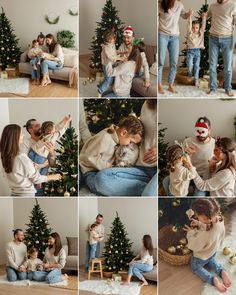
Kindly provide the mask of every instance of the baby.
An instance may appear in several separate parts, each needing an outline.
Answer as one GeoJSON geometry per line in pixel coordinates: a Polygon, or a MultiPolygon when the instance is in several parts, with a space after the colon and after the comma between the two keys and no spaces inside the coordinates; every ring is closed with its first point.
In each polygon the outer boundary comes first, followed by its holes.
{"type": "Polygon", "coordinates": [[[164,182],[163,183],[164,188],[167,196],[187,196],[188,194],[189,187],[190,181],[191,180],[195,177],[196,173],[196,169],[192,166],[187,168],[188,160],[188,155],[183,152],[183,148],[178,144],[175,144],[169,148],[167,156],[168,160],[168,164],[170,172],[170,183],[169,187],[165,187],[164,182]]]}
{"type": "Polygon", "coordinates": [[[29,151],[28,156],[36,165],[39,170],[41,175],[46,175],[48,171],[48,167],[45,167],[45,163],[47,162],[47,159],[49,152],[45,145],[45,143],[52,142],[50,143],[55,144],[57,140],[61,138],[65,132],[68,125],[71,120],[70,114],[69,116],[65,116],[61,122],[59,123],[57,129],[55,125],[52,121],[44,121],[41,127],[41,133],[40,140],[39,140],[32,145],[30,150],[29,151]]]}
{"type": "Polygon", "coordinates": [[[118,61],[122,61],[126,60],[126,57],[120,57],[117,52],[116,49],[116,45],[115,45],[117,34],[113,31],[109,31],[105,33],[104,38],[105,43],[103,45],[102,43],[101,61],[104,75],[104,79],[102,83],[98,86],[98,96],[101,97],[104,93],[108,91],[109,87],[113,84],[114,77],[108,77],[106,69],[107,64],[111,61],[113,65],[118,61]]]}
{"type": "Polygon", "coordinates": [[[186,59],[188,70],[188,80],[192,82],[192,72],[194,69],[194,76],[195,86],[199,87],[199,69],[201,58],[201,49],[204,49],[204,34],[206,25],[206,21],[207,13],[202,13],[202,25],[197,21],[192,21],[192,19],[193,11],[190,11],[189,15],[188,24],[187,45],[187,61],[186,59]]]}
{"type": "Polygon", "coordinates": [[[38,258],[38,249],[36,248],[31,248],[29,251],[29,259],[24,262],[22,266],[24,266],[27,272],[27,279],[32,280],[33,274],[33,272],[38,271],[42,271],[43,269],[43,261],[38,258]]]}
{"type": "Polygon", "coordinates": [[[90,253],[90,259],[94,259],[95,257],[96,252],[99,239],[100,238],[99,235],[96,230],[97,230],[97,226],[99,226],[95,223],[91,225],[89,229],[89,237],[90,253]]]}

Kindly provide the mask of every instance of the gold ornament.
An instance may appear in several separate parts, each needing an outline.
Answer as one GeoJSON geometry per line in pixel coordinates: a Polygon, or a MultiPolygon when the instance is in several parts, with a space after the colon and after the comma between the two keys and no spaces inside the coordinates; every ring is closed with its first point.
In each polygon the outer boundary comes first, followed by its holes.
{"type": "Polygon", "coordinates": [[[63,193],[63,188],[62,187],[58,187],[57,191],[59,194],[63,193]]]}
{"type": "Polygon", "coordinates": [[[181,250],[183,247],[183,245],[178,245],[177,244],[176,249],[181,250]]]}
{"type": "Polygon", "coordinates": [[[234,255],[230,257],[229,262],[234,265],[236,264],[236,255],[234,255]]]}
{"type": "Polygon", "coordinates": [[[188,209],[186,212],[186,216],[187,215],[190,220],[194,214],[194,211],[192,209],[188,209]]]}
{"type": "Polygon", "coordinates": [[[70,197],[70,194],[67,190],[64,194],[64,197],[70,197]]]}
{"type": "Polygon", "coordinates": [[[172,254],[176,253],[176,248],[173,246],[169,246],[171,247],[168,247],[167,251],[172,254]]]}
{"type": "Polygon", "coordinates": [[[177,230],[178,230],[176,226],[173,226],[172,229],[173,232],[177,232],[177,230]]]}
{"type": "Polygon", "coordinates": [[[186,255],[190,253],[190,250],[186,247],[185,246],[182,250],[183,255],[186,255]]]}
{"type": "Polygon", "coordinates": [[[87,83],[87,81],[84,81],[83,83],[84,87],[87,83]]]}
{"type": "Polygon", "coordinates": [[[224,247],[223,252],[223,254],[227,256],[227,255],[231,254],[231,248],[229,247],[224,247]]]}
{"type": "Polygon", "coordinates": [[[182,238],[179,242],[180,244],[185,245],[187,244],[187,239],[186,238],[182,238]]]}

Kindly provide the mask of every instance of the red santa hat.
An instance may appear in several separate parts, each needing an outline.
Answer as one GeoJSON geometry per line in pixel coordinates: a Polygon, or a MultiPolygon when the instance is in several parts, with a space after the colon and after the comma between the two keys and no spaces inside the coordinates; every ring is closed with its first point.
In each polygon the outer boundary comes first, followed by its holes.
{"type": "Polygon", "coordinates": [[[203,137],[207,137],[209,133],[209,127],[207,123],[206,123],[203,119],[201,120],[195,124],[195,135],[198,136],[203,137]]]}
{"type": "Polygon", "coordinates": [[[128,36],[132,37],[134,34],[133,28],[131,26],[127,26],[124,30],[124,36],[128,36]]]}

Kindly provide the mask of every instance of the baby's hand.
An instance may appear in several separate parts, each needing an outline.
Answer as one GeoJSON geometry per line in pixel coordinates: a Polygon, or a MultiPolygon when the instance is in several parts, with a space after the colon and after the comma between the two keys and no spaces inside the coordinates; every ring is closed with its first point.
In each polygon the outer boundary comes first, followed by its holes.
{"type": "Polygon", "coordinates": [[[199,223],[199,221],[193,218],[191,220],[190,227],[193,228],[198,227],[199,223]]]}
{"type": "Polygon", "coordinates": [[[201,17],[203,18],[201,19],[207,18],[207,12],[203,12],[205,13],[202,13],[201,17]]]}

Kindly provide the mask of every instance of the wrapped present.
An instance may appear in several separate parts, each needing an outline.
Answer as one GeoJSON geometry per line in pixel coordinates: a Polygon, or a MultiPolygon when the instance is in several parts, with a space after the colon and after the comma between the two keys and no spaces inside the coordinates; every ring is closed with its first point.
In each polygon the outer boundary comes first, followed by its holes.
{"type": "Polygon", "coordinates": [[[122,281],[122,277],[118,274],[114,274],[113,273],[112,278],[115,282],[121,282],[122,281]]]}
{"type": "Polygon", "coordinates": [[[199,84],[199,88],[202,89],[208,89],[209,87],[209,81],[205,79],[200,79],[199,84]]]}
{"type": "Polygon", "coordinates": [[[0,78],[3,79],[8,79],[8,73],[5,71],[1,71],[0,74],[0,78]]]}
{"type": "Polygon", "coordinates": [[[6,71],[8,75],[8,78],[13,78],[17,77],[17,73],[16,68],[6,68],[6,71]]]}

